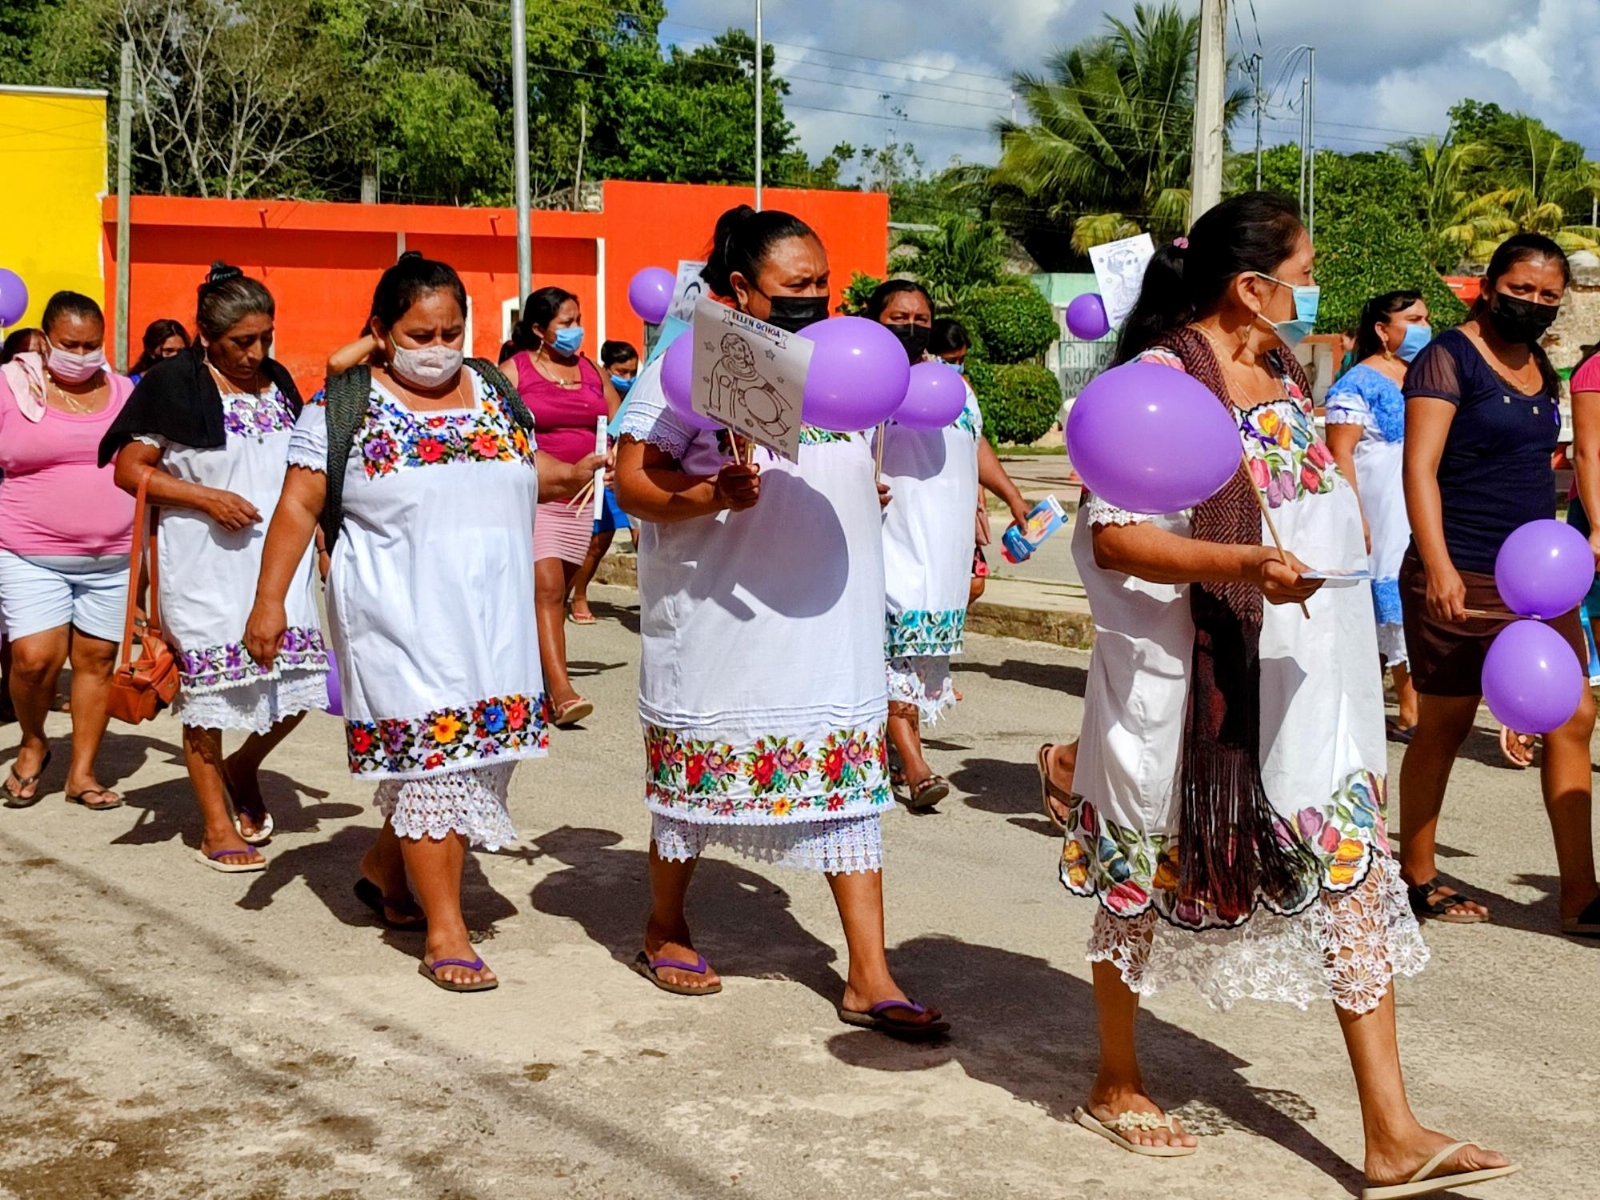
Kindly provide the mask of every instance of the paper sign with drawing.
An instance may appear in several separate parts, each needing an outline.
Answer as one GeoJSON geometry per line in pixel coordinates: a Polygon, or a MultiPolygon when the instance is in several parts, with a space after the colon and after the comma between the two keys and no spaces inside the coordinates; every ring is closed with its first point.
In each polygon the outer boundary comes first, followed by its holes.
{"type": "Polygon", "coordinates": [[[1136,305],[1142,286],[1145,270],[1154,254],[1154,244],[1150,235],[1146,233],[1093,247],[1089,254],[1109,322],[1115,327],[1125,320],[1136,305]]]}
{"type": "Polygon", "coordinates": [[[667,316],[686,322],[691,322],[696,304],[707,290],[700,274],[706,265],[703,261],[679,260],[673,293],[667,316]]]}
{"type": "Polygon", "coordinates": [[[802,396],[814,346],[810,340],[774,327],[709,299],[702,299],[695,308],[692,334],[694,341],[692,406],[695,411],[730,428],[791,461],[799,462],[802,396]]]}

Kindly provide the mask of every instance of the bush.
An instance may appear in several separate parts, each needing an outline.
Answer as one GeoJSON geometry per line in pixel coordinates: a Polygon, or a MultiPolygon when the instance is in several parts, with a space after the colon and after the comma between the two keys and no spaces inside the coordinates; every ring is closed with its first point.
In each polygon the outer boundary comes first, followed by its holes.
{"type": "Polygon", "coordinates": [[[1061,335],[1051,304],[1037,289],[1028,284],[981,288],[973,290],[962,304],[958,315],[970,331],[980,336],[986,346],[990,361],[996,364],[1018,364],[1039,358],[1061,335]]]}
{"type": "Polygon", "coordinates": [[[1429,307],[1433,326],[1440,330],[1460,323],[1467,309],[1428,262],[1426,241],[1419,229],[1404,223],[1392,213],[1374,209],[1362,215],[1331,223],[1318,237],[1315,274],[1323,289],[1316,330],[1320,333],[1355,330],[1362,307],[1370,297],[1390,291],[1409,288],[1421,291],[1429,307]]]}
{"type": "Polygon", "coordinates": [[[979,370],[968,367],[968,374],[977,393],[987,435],[991,442],[1024,445],[1032,444],[1050,430],[1058,420],[1063,399],[1059,381],[1048,368],[1032,363],[994,365],[980,361],[979,370]]]}
{"type": "Polygon", "coordinates": [[[841,315],[854,316],[864,316],[867,302],[882,280],[859,271],[855,271],[850,283],[844,290],[841,302],[835,311],[841,315]]]}

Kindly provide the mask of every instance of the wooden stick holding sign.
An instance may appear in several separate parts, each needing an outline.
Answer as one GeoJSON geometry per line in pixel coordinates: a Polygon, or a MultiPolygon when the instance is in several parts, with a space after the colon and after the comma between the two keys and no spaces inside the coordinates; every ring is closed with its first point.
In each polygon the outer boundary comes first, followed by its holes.
{"type": "MultiPolygon", "coordinates": [[[[1284,546],[1271,515],[1270,508],[1260,490],[1255,485],[1249,471],[1249,461],[1247,455],[1242,454],[1242,463],[1250,491],[1255,497],[1270,535],[1278,552],[1280,560],[1287,566],[1288,560],[1284,546]]],[[[1309,620],[1309,609],[1303,600],[1298,605],[1304,617],[1309,620]]]]}

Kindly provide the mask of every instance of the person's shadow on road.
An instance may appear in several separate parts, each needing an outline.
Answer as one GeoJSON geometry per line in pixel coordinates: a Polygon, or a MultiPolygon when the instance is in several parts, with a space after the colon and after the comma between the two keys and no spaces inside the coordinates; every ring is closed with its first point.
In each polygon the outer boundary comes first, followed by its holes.
{"type": "MultiPolygon", "coordinates": [[[[765,877],[720,859],[701,857],[689,892],[688,913],[697,948],[722,976],[788,980],[802,984],[835,1004],[844,982],[833,967],[837,952],[805,929],[790,911],[788,893],[765,877]]],[[[592,940],[607,949],[618,963],[630,964],[640,951],[649,908],[648,855],[642,851],[617,848],[622,836],[612,830],[564,826],[532,839],[538,855],[552,857],[569,868],[552,873],[533,887],[530,900],[537,911],[577,921],[592,940]]],[[[826,883],[807,874],[805,881],[821,888],[826,883]]]]}
{"type": "MultiPolygon", "coordinates": [[[[970,1077],[1002,1088],[1065,1123],[1087,1096],[1096,1068],[1096,1016],[1091,985],[1032,956],[940,936],[924,936],[900,945],[895,956],[906,964],[901,981],[917,998],[941,1008],[953,1024],[949,1039],[908,1053],[906,1046],[869,1032],[845,1032],[828,1039],[827,1048],[839,1060],[864,1069],[899,1072],[930,1069],[955,1060],[970,1077]]],[[[1138,1032],[1142,1061],[1158,1101],[1201,1137],[1243,1130],[1271,1139],[1345,1185],[1356,1189],[1363,1182],[1359,1172],[1299,1123],[1316,1117],[1311,1104],[1292,1092],[1250,1087],[1239,1073],[1250,1064],[1202,1038],[1141,1011],[1138,1032]]]]}

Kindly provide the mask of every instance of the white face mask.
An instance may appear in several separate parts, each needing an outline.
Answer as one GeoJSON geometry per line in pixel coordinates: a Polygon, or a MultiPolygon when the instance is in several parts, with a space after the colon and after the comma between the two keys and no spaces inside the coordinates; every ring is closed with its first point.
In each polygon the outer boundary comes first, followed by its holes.
{"type": "Polygon", "coordinates": [[[407,383],[423,389],[439,388],[452,380],[460,369],[464,360],[464,350],[440,345],[432,345],[410,349],[392,343],[389,358],[389,365],[394,374],[407,383]]]}
{"type": "Polygon", "coordinates": [[[62,382],[73,384],[86,382],[107,365],[103,349],[97,349],[86,354],[73,353],[50,345],[47,357],[46,364],[51,375],[62,382]]]}

